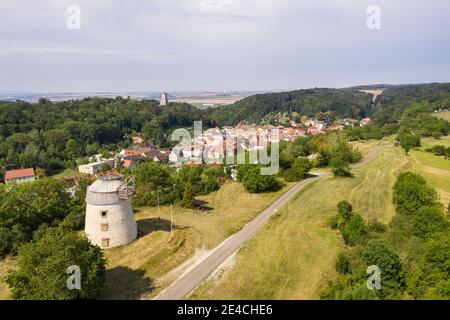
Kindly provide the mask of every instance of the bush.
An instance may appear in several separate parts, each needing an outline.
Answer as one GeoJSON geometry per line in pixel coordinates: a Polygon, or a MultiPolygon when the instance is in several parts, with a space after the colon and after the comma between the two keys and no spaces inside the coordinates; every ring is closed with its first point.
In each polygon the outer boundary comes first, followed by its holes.
{"type": "Polygon", "coordinates": [[[350,163],[346,161],[341,157],[337,156],[338,157],[333,157],[330,161],[330,165],[332,169],[334,176],[339,177],[351,177],[352,175],[350,171],[350,163]]]}
{"type": "Polygon", "coordinates": [[[335,267],[337,272],[341,274],[346,274],[350,272],[350,262],[348,258],[344,252],[340,252],[337,257],[335,263],[335,267]]]}
{"type": "Polygon", "coordinates": [[[286,170],[285,170],[283,174],[283,177],[286,182],[295,182],[300,181],[300,177],[295,169],[291,168],[286,170]]]}
{"type": "Polygon", "coordinates": [[[345,243],[352,246],[359,244],[364,242],[368,234],[368,230],[361,216],[357,214],[353,213],[353,208],[351,204],[346,201],[343,201],[338,204],[338,214],[330,219],[330,224],[333,229],[338,229],[343,237],[345,243]]]}
{"type": "Polygon", "coordinates": [[[247,170],[242,178],[242,182],[244,187],[248,192],[253,193],[258,193],[270,191],[275,191],[281,187],[279,183],[274,176],[269,176],[261,175],[260,168],[257,166],[252,166],[247,170]]]}
{"type": "Polygon", "coordinates": [[[293,164],[293,168],[296,172],[300,179],[304,179],[308,177],[308,175],[312,168],[312,164],[310,163],[308,159],[304,158],[299,158],[295,159],[293,164]]]}

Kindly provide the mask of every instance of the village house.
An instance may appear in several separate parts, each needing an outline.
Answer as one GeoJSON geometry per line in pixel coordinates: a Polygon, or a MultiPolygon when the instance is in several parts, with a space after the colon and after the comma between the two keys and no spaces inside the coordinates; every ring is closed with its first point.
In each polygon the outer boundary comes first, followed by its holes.
{"type": "Polygon", "coordinates": [[[316,126],[311,126],[310,128],[309,126],[307,133],[310,135],[317,135],[321,132],[320,131],[316,126]]]}
{"type": "Polygon", "coordinates": [[[33,168],[27,168],[25,169],[14,170],[6,171],[5,174],[4,179],[6,184],[11,183],[22,183],[35,181],[36,177],[35,178],[35,173],[33,168]]]}
{"type": "Polygon", "coordinates": [[[369,123],[370,125],[371,119],[369,118],[365,118],[361,120],[360,123],[360,127],[363,127],[368,125],[369,123]]]}
{"type": "Polygon", "coordinates": [[[133,136],[132,139],[133,144],[143,144],[145,141],[144,137],[139,135],[137,136],[133,136]]]}
{"type": "Polygon", "coordinates": [[[115,160],[113,159],[108,159],[102,160],[104,159],[97,159],[100,161],[79,166],[79,172],[91,175],[95,175],[101,171],[104,165],[109,165],[112,169],[115,165],[115,160]]]}

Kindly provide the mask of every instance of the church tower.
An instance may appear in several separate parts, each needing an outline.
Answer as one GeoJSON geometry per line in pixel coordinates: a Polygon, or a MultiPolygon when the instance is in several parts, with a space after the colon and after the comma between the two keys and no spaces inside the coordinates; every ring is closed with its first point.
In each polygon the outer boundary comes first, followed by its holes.
{"type": "Polygon", "coordinates": [[[162,93],[161,96],[160,105],[163,106],[167,106],[169,103],[168,98],[168,94],[166,93],[162,93]]]}

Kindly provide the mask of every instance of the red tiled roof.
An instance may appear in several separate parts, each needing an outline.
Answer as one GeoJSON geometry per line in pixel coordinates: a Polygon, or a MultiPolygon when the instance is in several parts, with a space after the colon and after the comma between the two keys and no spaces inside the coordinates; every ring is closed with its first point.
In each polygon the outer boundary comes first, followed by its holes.
{"type": "Polygon", "coordinates": [[[7,171],[5,173],[5,180],[9,180],[22,178],[33,177],[35,176],[34,169],[32,168],[26,168],[28,169],[23,169],[7,171]]]}
{"type": "Polygon", "coordinates": [[[124,160],[123,165],[123,167],[130,168],[133,164],[134,162],[131,160],[124,160]]]}

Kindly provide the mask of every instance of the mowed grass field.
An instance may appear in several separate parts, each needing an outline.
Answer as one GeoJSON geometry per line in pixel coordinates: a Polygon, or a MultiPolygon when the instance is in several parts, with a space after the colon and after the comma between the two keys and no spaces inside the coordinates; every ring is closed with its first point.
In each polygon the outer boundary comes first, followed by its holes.
{"type": "Polygon", "coordinates": [[[415,159],[414,166],[414,170],[418,173],[424,176],[427,181],[438,190],[441,200],[446,207],[450,201],[450,160],[446,159],[442,156],[437,156],[431,153],[425,151],[426,149],[436,145],[442,145],[450,148],[450,137],[448,136],[440,139],[428,138],[422,139],[422,146],[419,150],[415,150],[411,152],[415,159]]]}
{"type": "MultiPolygon", "coordinates": [[[[392,203],[392,190],[396,175],[412,168],[412,161],[406,157],[403,151],[389,142],[382,142],[373,161],[354,170],[354,177],[345,179],[330,177],[323,178],[305,188],[266,225],[238,252],[234,266],[223,278],[206,281],[191,295],[191,299],[317,299],[325,277],[334,274],[334,261],[338,252],[343,246],[341,237],[327,225],[328,218],[336,214],[338,201],[347,200],[353,204],[355,211],[359,213],[367,220],[374,219],[387,224],[395,213],[392,203]]],[[[367,144],[371,147],[378,143],[368,142],[367,144]]]]}
{"type": "Polygon", "coordinates": [[[210,195],[197,198],[207,202],[206,206],[210,207],[210,212],[201,212],[174,207],[173,211],[174,221],[174,238],[171,240],[170,227],[170,207],[161,207],[159,218],[156,208],[141,208],[136,215],[139,230],[144,235],[130,245],[105,251],[108,262],[107,280],[103,295],[103,299],[129,299],[150,298],[154,296],[176,279],[177,271],[172,276],[168,273],[182,264],[190,258],[201,255],[214,247],[239,230],[294,184],[288,184],[284,189],[274,193],[256,194],[250,194],[246,192],[240,183],[229,182],[218,191],[210,195]]]}

